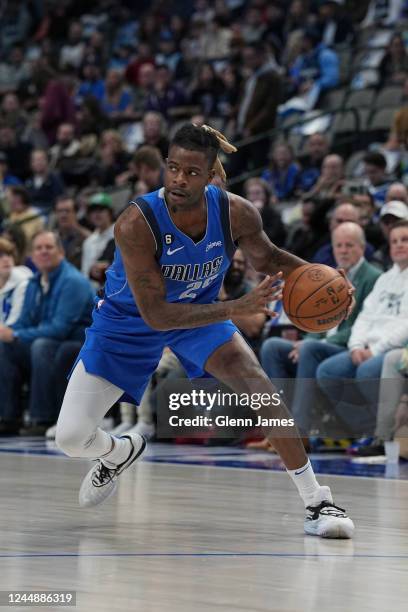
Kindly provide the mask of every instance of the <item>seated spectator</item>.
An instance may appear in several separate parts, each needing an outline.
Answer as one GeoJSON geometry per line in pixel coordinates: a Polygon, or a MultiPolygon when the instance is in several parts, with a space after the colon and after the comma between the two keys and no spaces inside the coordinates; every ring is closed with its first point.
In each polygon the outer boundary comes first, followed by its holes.
{"type": "Polygon", "coordinates": [[[222,82],[222,90],[219,95],[216,115],[222,117],[224,120],[224,129],[228,132],[233,134],[236,130],[236,126],[235,124],[239,107],[239,100],[241,89],[241,83],[242,79],[241,74],[238,69],[229,64],[227,64],[220,72],[220,78],[222,82]]]}
{"type": "MultiPolygon", "coordinates": [[[[389,175],[399,176],[400,168],[403,161],[405,152],[402,148],[396,133],[391,128],[386,142],[381,143],[379,142],[372,143],[369,147],[369,152],[373,151],[381,153],[385,157],[387,165],[386,166],[386,173],[389,175]]],[[[353,170],[353,177],[361,177],[364,172],[364,164],[362,160],[353,170]]]]}
{"type": "Polygon", "coordinates": [[[368,184],[368,191],[373,197],[377,208],[381,208],[385,201],[387,192],[391,182],[389,178],[387,177],[386,172],[387,163],[385,158],[380,152],[369,152],[364,158],[364,175],[368,184]]]}
{"type": "Polygon", "coordinates": [[[343,0],[320,0],[318,8],[317,28],[320,32],[322,42],[329,47],[350,42],[353,37],[353,25],[347,14],[342,13],[340,6],[344,3],[343,0]]]}
{"type": "MultiPolygon", "coordinates": [[[[331,233],[342,223],[349,222],[359,224],[360,220],[360,215],[358,209],[351,203],[342,203],[335,207],[330,216],[329,228],[331,233]]],[[[332,239],[329,242],[321,246],[313,257],[312,262],[324,264],[336,268],[337,264],[334,254],[332,239]]],[[[373,245],[365,243],[364,257],[369,261],[373,257],[374,251],[373,245]]]]}
{"type": "Polygon", "coordinates": [[[403,347],[408,341],[408,221],[403,219],[394,224],[390,232],[390,254],[394,267],[379,277],[373,289],[364,302],[363,309],[355,321],[348,343],[348,350],[328,358],[319,365],[316,374],[319,385],[330,400],[333,408],[341,420],[347,425],[354,436],[371,433],[376,417],[373,407],[377,407],[378,391],[377,381],[380,377],[385,354],[392,349],[403,347]],[[349,396],[350,386],[345,385],[344,379],[356,379],[356,390],[362,395],[357,404],[350,405],[349,396]]]}
{"type": "Polygon", "coordinates": [[[34,206],[47,216],[53,207],[57,198],[64,190],[64,185],[58,173],[50,170],[49,165],[47,152],[44,150],[34,150],[31,155],[31,167],[32,173],[31,177],[26,180],[25,185],[31,201],[34,206]]]}
{"type": "Polygon", "coordinates": [[[90,136],[92,138],[91,143],[96,142],[103,130],[107,122],[107,120],[100,107],[98,100],[92,96],[88,96],[83,101],[78,109],[76,113],[77,131],[82,142],[85,138],[87,142],[90,136]]]}
{"type": "Polygon", "coordinates": [[[13,244],[5,238],[0,237],[0,325],[11,326],[19,318],[28,281],[32,274],[31,270],[24,266],[15,265],[15,249],[13,244]]]}
{"type": "MultiPolygon", "coordinates": [[[[23,47],[20,45],[15,45],[8,53],[7,61],[2,61],[0,64],[0,94],[17,91],[24,81],[28,80],[30,77],[30,70],[29,65],[25,58],[23,47]]],[[[5,15],[2,13],[2,22],[5,15]]],[[[21,11],[22,6],[18,7],[21,11]]]]}
{"type": "Polygon", "coordinates": [[[373,197],[368,193],[355,194],[350,198],[346,198],[357,208],[359,215],[359,223],[363,229],[368,243],[372,244],[375,249],[376,250],[382,247],[386,241],[384,235],[375,219],[376,217],[376,209],[373,197]]]}
{"type": "Polygon", "coordinates": [[[48,139],[46,135],[41,126],[41,112],[37,109],[31,113],[30,120],[25,129],[21,137],[22,142],[29,146],[30,150],[35,149],[48,149],[49,144],[48,139]]]}
{"type": "Polygon", "coordinates": [[[0,122],[13,127],[16,132],[18,138],[21,139],[22,134],[23,134],[28,122],[28,117],[25,111],[21,107],[19,97],[14,93],[9,93],[4,96],[1,104],[0,117],[0,122]]]}
{"type": "Polygon", "coordinates": [[[29,244],[33,236],[38,232],[44,228],[44,220],[40,212],[36,208],[32,207],[29,195],[26,189],[20,186],[15,186],[8,189],[7,200],[11,211],[7,220],[7,224],[19,226],[23,230],[27,244],[29,244]]]}
{"type": "Polygon", "coordinates": [[[0,149],[7,158],[9,172],[22,181],[26,179],[29,173],[29,165],[31,150],[31,144],[21,142],[17,137],[16,130],[8,125],[0,124],[0,149]]]}
{"type": "MultiPolygon", "coordinates": [[[[239,102],[236,127],[237,133],[237,138],[241,137],[245,138],[257,135],[272,129],[275,125],[276,115],[281,93],[281,78],[276,69],[276,63],[268,57],[265,45],[260,42],[245,46],[242,50],[242,59],[243,65],[249,76],[246,80],[239,102]]],[[[254,168],[264,167],[269,147],[269,138],[265,138],[244,149],[234,156],[234,164],[242,166],[233,170],[232,174],[238,174],[247,164],[247,157],[251,159],[254,168]]]]}
{"type": "Polygon", "coordinates": [[[339,155],[333,154],[329,154],[323,159],[322,168],[320,176],[310,191],[303,195],[307,197],[326,199],[330,198],[334,199],[340,195],[345,182],[344,167],[344,161],[339,155]]]}
{"type": "Polygon", "coordinates": [[[106,42],[106,34],[103,32],[96,29],[92,31],[92,32],[86,43],[84,55],[84,63],[91,61],[98,63],[102,67],[106,66],[109,54],[109,48],[106,42]]]}
{"type": "Polygon", "coordinates": [[[1,233],[1,237],[9,241],[13,245],[14,249],[14,258],[16,265],[24,265],[28,267],[33,270],[35,270],[31,262],[30,258],[27,257],[27,240],[23,230],[18,225],[8,224],[4,231],[1,233]]]}
{"type": "Polygon", "coordinates": [[[264,171],[260,176],[270,184],[279,200],[283,200],[293,198],[297,189],[300,170],[294,160],[294,156],[292,148],[285,143],[278,143],[273,148],[270,168],[264,171]]]}
{"type": "Polygon", "coordinates": [[[155,58],[155,63],[158,65],[165,65],[175,74],[177,74],[178,67],[182,57],[180,51],[177,50],[176,41],[171,31],[167,29],[163,29],[158,38],[157,45],[158,49],[155,58]]]}
{"type": "Polygon", "coordinates": [[[256,42],[262,38],[266,29],[265,18],[265,14],[263,14],[262,10],[254,6],[249,6],[244,15],[243,23],[241,28],[241,32],[244,42],[250,44],[256,42]]]}
{"type": "Polygon", "coordinates": [[[117,184],[122,185],[131,183],[133,191],[137,181],[141,181],[145,185],[148,192],[154,191],[162,186],[163,182],[164,165],[162,157],[159,150],[155,147],[149,146],[143,146],[137,150],[129,164],[129,170],[118,177],[117,184]]]}
{"type": "Polygon", "coordinates": [[[395,223],[401,220],[408,220],[408,205],[400,201],[390,201],[385,204],[381,210],[379,224],[380,229],[382,232],[384,237],[384,241],[380,248],[374,253],[372,261],[376,265],[381,269],[385,271],[389,270],[393,265],[389,250],[389,243],[390,231],[395,223]]]}
{"type": "Polygon", "coordinates": [[[62,342],[69,339],[82,340],[86,326],[90,324],[93,301],[93,291],[88,281],[70,264],[65,260],[61,244],[56,234],[48,231],[42,231],[34,237],[32,244],[32,258],[39,272],[28,283],[20,318],[11,326],[0,326],[0,386],[2,391],[0,435],[14,435],[19,432],[24,435],[43,435],[48,427],[55,422],[56,407],[52,393],[52,367],[53,359],[62,342]],[[30,426],[21,429],[22,408],[20,395],[22,384],[28,380],[30,384],[29,403],[30,426]]]}
{"type": "Polygon", "coordinates": [[[55,143],[58,129],[61,124],[73,124],[75,120],[75,107],[73,98],[72,98],[70,89],[72,84],[66,76],[62,78],[54,79],[48,83],[45,90],[43,102],[41,106],[41,127],[45,133],[51,145],[55,143]]]}
{"type": "Polygon", "coordinates": [[[166,123],[163,116],[160,113],[151,111],[144,114],[142,123],[143,135],[143,140],[140,146],[145,146],[156,147],[160,152],[164,160],[167,157],[169,145],[169,140],[165,134],[166,130],[166,123]]]}
{"type": "Polygon", "coordinates": [[[353,454],[359,456],[368,457],[381,455],[385,455],[385,449],[384,442],[397,439],[399,428],[404,425],[408,425],[408,418],[407,357],[407,347],[390,350],[386,353],[384,358],[380,382],[376,423],[374,434],[374,438],[370,444],[362,446],[354,450],[353,454]]]}
{"type": "Polygon", "coordinates": [[[90,60],[82,65],[82,77],[81,82],[76,94],[76,102],[81,105],[87,97],[92,97],[101,102],[104,95],[104,82],[101,76],[101,66],[95,61],[90,60]]]}
{"type": "Polygon", "coordinates": [[[76,214],[77,210],[76,204],[74,198],[67,196],[60,196],[57,200],[54,208],[56,225],[55,229],[59,236],[63,247],[66,260],[77,268],[81,269],[82,253],[82,246],[84,241],[90,235],[90,231],[79,224],[76,214]]]}
{"type": "Polygon", "coordinates": [[[389,187],[386,193],[386,202],[389,202],[395,200],[401,201],[408,205],[408,191],[406,186],[402,183],[394,182],[389,187]]]}
{"type": "Polygon", "coordinates": [[[338,155],[330,154],[325,157],[322,164],[322,168],[320,176],[310,191],[304,194],[305,198],[335,199],[340,197],[345,182],[344,173],[344,163],[343,158],[338,155]]]}
{"type": "Polygon", "coordinates": [[[326,217],[328,211],[332,204],[332,200],[324,201],[317,199],[305,199],[302,203],[302,218],[289,226],[288,231],[285,248],[292,253],[308,261],[312,259],[317,250],[326,243],[328,235],[326,217]]]}
{"type": "Polygon", "coordinates": [[[16,177],[9,173],[8,169],[7,156],[0,150],[0,228],[4,218],[6,214],[6,203],[5,201],[7,188],[11,186],[21,185],[21,181],[16,177]]]}
{"type": "MultiPolygon", "coordinates": [[[[147,61],[142,63],[138,71],[138,81],[136,86],[133,91],[134,107],[136,115],[139,108],[141,110],[146,108],[148,96],[153,93],[154,85],[156,77],[156,69],[154,63],[147,61]]],[[[134,81],[130,80],[131,84],[134,81]]]]}
{"type": "Polygon", "coordinates": [[[130,91],[125,87],[123,79],[123,74],[121,71],[114,69],[110,69],[107,73],[104,84],[104,93],[101,102],[102,111],[109,117],[116,120],[124,119],[130,116],[132,108],[132,99],[130,91]]]}
{"type": "Polygon", "coordinates": [[[302,192],[306,192],[310,191],[317,181],[320,175],[322,164],[329,152],[329,145],[327,137],[324,134],[316,133],[311,135],[310,135],[306,143],[306,155],[302,156],[298,158],[301,168],[299,179],[299,187],[302,192]]]}
{"type": "Polygon", "coordinates": [[[293,342],[280,338],[268,338],[261,346],[261,359],[262,365],[271,380],[296,378],[291,405],[291,410],[297,424],[306,435],[310,433],[315,398],[311,388],[306,388],[312,384],[308,381],[315,378],[318,365],[329,357],[343,352],[347,346],[353,324],[362,308],[364,300],[371,291],[377,279],[380,275],[380,271],[368,263],[364,258],[365,238],[361,227],[351,222],[345,222],[332,230],[332,242],[336,260],[336,267],[344,269],[348,279],[355,287],[356,291],[355,295],[356,305],[350,317],[325,334],[308,333],[299,342],[293,342]]]}
{"type": "Polygon", "coordinates": [[[145,104],[145,111],[155,111],[160,113],[166,118],[171,116],[173,109],[182,106],[186,103],[186,97],[182,89],[177,85],[173,83],[173,74],[167,65],[161,65],[156,68],[155,80],[151,91],[148,93],[145,104]]]}
{"type": "Polygon", "coordinates": [[[262,218],[264,230],[271,242],[280,247],[284,245],[286,237],[286,230],[279,213],[273,206],[276,202],[276,197],[274,196],[269,184],[263,178],[249,178],[244,185],[244,197],[254,204],[260,213],[262,218]]]}
{"type": "MultiPolygon", "coordinates": [[[[241,250],[237,249],[234,254],[229,268],[225,276],[219,299],[223,301],[228,300],[234,300],[240,298],[252,289],[252,285],[247,281],[246,276],[248,265],[247,259],[241,250]]],[[[262,331],[267,317],[262,312],[260,314],[248,317],[243,316],[234,318],[233,321],[255,351],[259,345],[262,331]]]]}
{"type": "Polygon", "coordinates": [[[214,67],[210,62],[207,62],[197,66],[196,76],[191,85],[190,100],[191,104],[199,106],[202,113],[207,117],[212,116],[216,113],[218,105],[219,97],[222,91],[223,85],[221,79],[217,74],[214,67]]]}
{"type": "Polygon", "coordinates": [[[50,167],[54,170],[58,170],[62,175],[66,183],[70,185],[70,180],[76,161],[80,157],[81,147],[80,142],[75,136],[75,129],[73,124],[69,123],[62,123],[58,128],[56,138],[56,143],[50,148],[50,167]]]}
{"type": "Polygon", "coordinates": [[[88,216],[91,223],[95,228],[92,234],[85,239],[82,246],[82,252],[81,271],[86,277],[90,277],[91,268],[102,254],[110,241],[114,241],[114,214],[111,197],[108,194],[100,192],[91,197],[88,206],[88,216]]]}
{"type": "Polygon", "coordinates": [[[125,151],[122,139],[118,131],[112,130],[105,130],[102,134],[98,153],[99,163],[92,169],[92,178],[99,186],[106,187],[114,186],[117,178],[127,168],[130,155],[125,151]]]}
{"type": "MultiPolygon", "coordinates": [[[[134,87],[139,87],[144,78],[142,74],[144,66],[150,66],[153,70],[150,74],[154,76],[154,69],[155,62],[150,45],[144,42],[139,42],[136,55],[133,60],[131,60],[126,69],[125,76],[126,80],[134,87]]],[[[151,82],[152,84],[154,79],[153,78],[151,82]]]]}
{"type": "MultiPolygon", "coordinates": [[[[230,50],[230,45],[232,37],[232,33],[231,29],[227,27],[222,17],[214,16],[214,18],[209,21],[204,25],[199,41],[199,53],[200,57],[206,60],[215,60],[228,57],[230,50]]],[[[197,20],[195,24],[199,24],[197,20]]]]}
{"type": "Polygon", "coordinates": [[[315,107],[321,94],[326,91],[337,86],[339,82],[339,60],[337,54],[320,40],[320,34],[317,29],[310,27],[304,30],[301,42],[301,53],[295,61],[289,71],[294,97],[290,99],[280,107],[279,112],[283,115],[296,111],[301,112],[309,111],[315,107]]]}
{"type": "Polygon", "coordinates": [[[68,40],[62,47],[60,51],[59,62],[59,68],[63,70],[66,68],[73,68],[78,69],[81,65],[85,49],[84,43],[82,39],[83,35],[82,26],[79,21],[74,21],[70,23],[68,31],[68,40]]]}

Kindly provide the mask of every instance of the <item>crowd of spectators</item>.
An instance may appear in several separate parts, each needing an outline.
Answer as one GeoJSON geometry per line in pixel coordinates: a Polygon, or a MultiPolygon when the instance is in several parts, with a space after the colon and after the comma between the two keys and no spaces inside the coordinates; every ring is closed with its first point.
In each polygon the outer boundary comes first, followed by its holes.
{"type": "MultiPolygon", "coordinates": [[[[24,430],[42,432],[56,419],[50,407],[38,415],[33,407],[42,396],[41,385],[52,384],[37,371],[52,353],[64,374],[74,362],[87,316],[77,323],[78,336],[67,321],[57,332],[55,318],[67,316],[53,279],[66,272],[74,283],[83,280],[84,309],[92,307],[88,296],[103,288],[105,272],[114,257],[113,223],[129,199],[161,186],[169,139],[182,121],[213,124],[241,147],[225,162],[232,189],[247,197],[259,209],[267,235],[274,243],[308,260],[337,267],[341,258],[339,242],[352,252],[351,277],[357,277],[356,265],[388,274],[398,265],[392,246],[396,235],[407,233],[405,224],[396,233],[392,224],[408,219],[408,158],[404,148],[408,140],[408,110],[402,107],[389,122],[389,134],[362,149],[361,143],[353,141],[361,155],[355,164],[337,144],[326,124],[309,131],[288,132],[287,119],[313,116],[342,82],[341,53],[356,49],[367,33],[385,38],[377,59],[378,87],[391,86],[399,89],[402,106],[408,97],[408,59],[403,21],[408,15],[408,3],[403,0],[367,0],[357,3],[347,0],[187,0],[132,3],[126,0],[62,0],[17,0],[0,8],[0,277],[0,365],[3,378],[7,374],[10,398],[22,382],[29,383],[27,401],[31,424],[24,430]],[[28,316],[27,296],[40,302],[41,308],[28,316]],[[53,331],[41,345],[41,326],[49,324],[53,331]],[[11,338],[26,346],[21,353],[13,352],[11,338]],[[30,363],[41,349],[46,356],[30,363]],[[54,267],[47,269],[46,257],[51,258],[54,267]],[[37,328],[27,337],[25,328],[37,328]],[[67,343],[61,355],[56,349],[67,343]]],[[[277,319],[236,322],[256,351],[268,336],[280,336],[286,342],[303,342],[288,350],[291,376],[294,364],[301,373],[301,356],[310,348],[281,312],[277,319]]],[[[258,278],[237,250],[220,299],[232,298],[249,289],[258,278]]],[[[20,430],[22,408],[9,399],[0,411],[0,433],[20,430]]],[[[354,350],[347,343],[351,328],[340,334],[341,343],[327,337],[325,346],[354,350]]],[[[266,371],[274,371],[273,349],[261,348],[266,371]]],[[[391,344],[382,351],[401,350],[408,339],[399,335],[398,346],[391,344]]],[[[399,316],[408,317],[401,295],[399,316]]],[[[356,317],[368,288],[365,283],[356,317]]],[[[152,416],[145,419],[151,430],[152,416]]]]}

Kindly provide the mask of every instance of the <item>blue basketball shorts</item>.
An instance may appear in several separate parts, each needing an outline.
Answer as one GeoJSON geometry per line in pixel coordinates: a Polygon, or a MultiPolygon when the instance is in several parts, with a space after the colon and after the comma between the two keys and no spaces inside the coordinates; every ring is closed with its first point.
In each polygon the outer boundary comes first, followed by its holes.
{"type": "Polygon", "coordinates": [[[238,329],[230,320],[192,329],[180,329],[163,332],[151,329],[139,315],[132,316],[120,315],[105,307],[94,311],[93,324],[87,329],[85,342],[76,361],[82,360],[87,372],[104,378],[120,388],[139,405],[147,385],[159,362],[164,348],[169,347],[179,359],[189,378],[198,378],[205,375],[205,365],[210,356],[221,346],[229,341],[238,329]]]}

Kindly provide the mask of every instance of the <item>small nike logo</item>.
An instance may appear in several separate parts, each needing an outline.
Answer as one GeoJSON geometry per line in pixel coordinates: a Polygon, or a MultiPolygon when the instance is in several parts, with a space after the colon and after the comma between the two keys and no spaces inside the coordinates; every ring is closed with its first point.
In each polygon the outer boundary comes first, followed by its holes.
{"type": "Polygon", "coordinates": [[[299,471],[300,470],[296,471],[295,470],[295,475],[299,475],[303,473],[308,469],[309,469],[310,465],[309,463],[305,468],[299,471]]]}
{"type": "Polygon", "coordinates": [[[170,256],[177,252],[178,251],[184,249],[184,246],[182,246],[177,248],[172,250],[173,249],[168,248],[167,251],[167,255],[170,256]]]}

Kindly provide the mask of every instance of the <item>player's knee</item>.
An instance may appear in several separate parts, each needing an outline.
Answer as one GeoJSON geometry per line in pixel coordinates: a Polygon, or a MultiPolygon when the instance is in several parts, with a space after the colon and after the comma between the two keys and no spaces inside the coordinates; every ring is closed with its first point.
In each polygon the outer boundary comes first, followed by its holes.
{"type": "Polygon", "coordinates": [[[61,450],[67,455],[71,457],[81,457],[81,449],[83,449],[84,445],[82,437],[77,430],[65,428],[57,424],[56,436],[55,440],[57,447],[61,450]]]}

